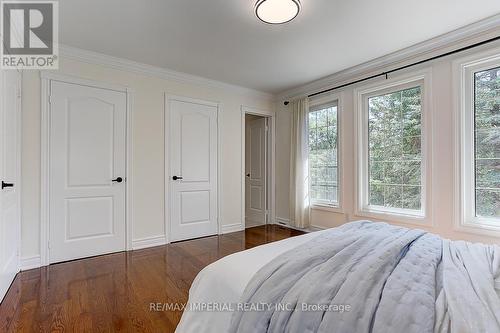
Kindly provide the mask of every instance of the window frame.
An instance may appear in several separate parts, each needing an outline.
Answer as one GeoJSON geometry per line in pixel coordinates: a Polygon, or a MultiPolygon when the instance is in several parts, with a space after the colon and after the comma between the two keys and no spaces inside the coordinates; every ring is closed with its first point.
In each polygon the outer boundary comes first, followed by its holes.
{"type": "Polygon", "coordinates": [[[431,69],[426,69],[388,79],[382,82],[366,85],[355,89],[356,131],[356,167],[357,171],[355,191],[355,214],[358,216],[409,224],[433,226],[431,211],[431,181],[432,177],[431,158],[432,136],[431,117],[432,113],[431,84],[431,69]],[[401,208],[393,208],[369,204],[369,114],[368,102],[369,98],[416,87],[421,88],[421,210],[413,210],[401,208]]]}
{"type": "MultiPolygon", "coordinates": [[[[337,198],[338,196],[337,204],[332,204],[327,202],[310,200],[310,207],[314,210],[322,210],[339,213],[344,213],[343,206],[343,170],[342,166],[343,162],[342,151],[342,131],[341,127],[342,121],[342,101],[341,94],[335,93],[310,99],[308,112],[318,111],[318,108],[336,103],[337,105],[337,198]]],[[[309,181],[309,191],[311,185],[309,181]]],[[[309,130],[309,123],[308,125],[308,132],[309,130]]],[[[310,173],[310,167],[308,167],[309,171],[310,173]]]]}
{"type": "Polygon", "coordinates": [[[455,205],[454,224],[456,230],[491,236],[500,236],[500,218],[476,217],[475,177],[475,73],[494,68],[500,67],[500,48],[491,51],[456,60],[453,64],[454,69],[455,97],[455,110],[457,110],[454,123],[455,131],[455,205]]]}

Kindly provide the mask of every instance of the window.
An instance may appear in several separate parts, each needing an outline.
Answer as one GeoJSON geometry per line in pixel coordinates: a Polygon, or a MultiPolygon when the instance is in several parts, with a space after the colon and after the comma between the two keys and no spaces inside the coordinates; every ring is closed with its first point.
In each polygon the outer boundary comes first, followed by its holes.
{"type": "Polygon", "coordinates": [[[457,162],[460,172],[457,172],[457,182],[460,190],[458,198],[459,227],[472,232],[484,232],[480,229],[487,229],[489,234],[500,231],[500,58],[497,53],[487,58],[482,55],[459,60],[457,72],[461,74],[457,92],[460,109],[458,120],[456,124],[457,162]]]}
{"type": "Polygon", "coordinates": [[[474,132],[475,136],[474,153],[475,169],[475,189],[476,217],[500,218],[500,67],[490,69],[481,71],[474,73],[474,132]]]}
{"type": "Polygon", "coordinates": [[[310,109],[308,122],[309,126],[309,157],[310,187],[310,196],[312,204],[320,205],[339,206],[339,185],[338,181],[339,177],[338,158],[338,130],[337,107],[337,102],[316,106],[312,106],[310,109]]]}
{"type": "Polygon", "coordinates": [[[475,141],[474,145],[475,200],[475,216],[487,218],[500,218],[500,67],[474,72],[474,127],[475,141]]]}
{"type": "Polygon", "coordinates": [[[421,86],[417,86],[368,98],[368,114],[369,119],[368,130],[369,150],[368,148],[369,190],[368,205],[397,209],[420,211],[422,207],[422,181],[421,130],[421,86]]]}
{"type": "Polygon", "coordinates": [[[401,76],[385,80],[381,83],[356,89],[355,93],[357,106],[357,153],[356,157],[357,175],[356,200],[356,215],[408,223],[430,224],[432,220],[428,208],[430,197],[430,172],[429,174],[431,138],[429,114],[430,110],[429,100],[425,92],[430,90],[430,70],[423,70],[410,76],[401,76]]]}

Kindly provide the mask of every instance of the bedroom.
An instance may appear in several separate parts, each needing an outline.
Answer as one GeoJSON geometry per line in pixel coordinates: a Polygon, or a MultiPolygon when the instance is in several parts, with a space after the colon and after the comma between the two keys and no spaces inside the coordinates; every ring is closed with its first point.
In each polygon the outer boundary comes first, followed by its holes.
{"type": "Polygon", "coordinates": [[[63,1],[2,1],[1,123],[0,172],[0,332],[49,331],[274,332],[327,332],[402,331],[500,332],[500,78],[500,2],[493,0],[429,1],[317,1],[303,0],[191,1],[67,0],[63,1]],[[409,302],[394,294],[399,289],[409,291],[409,302]],[[275,265],[283,266],[274,276],[264,276],[275,265]],[[361,267],[349,266],[366,256],[361,267]],[[343,281],[340,272],[353,275],[343,281]],[[384,267],[373,273],[369,267],[384,267]],[[304,304],[300,311],[290,306],[304,304]]]}

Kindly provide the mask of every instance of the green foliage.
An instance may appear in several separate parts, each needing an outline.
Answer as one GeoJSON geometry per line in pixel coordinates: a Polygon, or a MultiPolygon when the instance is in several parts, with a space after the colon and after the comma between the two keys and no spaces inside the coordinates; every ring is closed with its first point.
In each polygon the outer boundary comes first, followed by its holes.
{"type": "Polygon", "coordinates": [[[421,206],[421,87],[412,88],[369,98],[369,140],[370,188],[370,204],[386,207],[419,210],[421,206]]]}
{"type": "Polygon", "coordinates": [[[310,195],[312,200],[315,201],[334,203],[338,201],[338,183],[337,150],[337,107],[331,107],[315,111],[309,113],[309,162],[311,191],[310,195]]]}
{"type": "Polygon", "coordinates": [[[500,217],[500,67],[475,73],[475,96],[474,100],[475,112],[475,166],[476,188],[476,215],[486,217],[500,217]]]}
{"type": "MultiPolygon", "coordinates": [[[[395,208],[412,209],[416,210],[421,209],[421,180],[422,176],[421,143],[421,87],[416,87],[369,98],[369,168],[370,204],[395,208]]],[[[476,215],[486,217],[500,217],[500,67],[475,73],[475,151],[476,215]]],[[[337,107],[331,107],[309,113],[309,131],[311,194],[313,200],[336,202],[338,197],[337,134],[337,107]]]]}

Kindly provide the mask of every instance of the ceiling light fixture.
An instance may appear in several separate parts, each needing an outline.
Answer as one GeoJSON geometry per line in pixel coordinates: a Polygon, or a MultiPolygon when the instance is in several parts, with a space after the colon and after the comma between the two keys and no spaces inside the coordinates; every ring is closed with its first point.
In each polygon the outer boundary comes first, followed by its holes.
{"type": "Polygon", "coordinates": [[[255,7],[255,12],[257,17],[261,20],[266,23],[273,24],[281,24],[286,23],[292,20],[299,14],[301,7],[300,0],[257,0],[255,7]]]}

